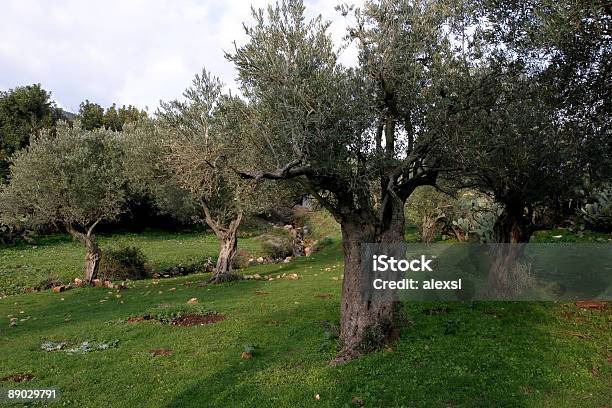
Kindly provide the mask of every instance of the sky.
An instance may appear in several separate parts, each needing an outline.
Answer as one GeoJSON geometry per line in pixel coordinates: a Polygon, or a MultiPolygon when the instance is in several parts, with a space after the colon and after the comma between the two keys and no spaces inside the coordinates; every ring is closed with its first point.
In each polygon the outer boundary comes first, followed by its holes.
{"type": "MultiPolygon", "coordinates": [[[[65,110],[76,112],[80,102],[86,99],[106,107],[115,101],[118,106],[132,104],[153,113],[161,100],[178,99],[193,77],[205,67],[234,90],[236,74],[231,64],[224,57],[224,52],[233,50],[233,40],[240,44],[247,40],[241,23],[252,23],[249,4],[258,8],[267,6],[269,0],[104,0],[0,0],[0,90],[36,83],[52,93],[52,99],[65,110]]],[[[332,22],[330,33],[339,46],[348,21],[333,9],[341,1],[331,0],[305,0],[307,16],[320,15],[332,22]]],[[[354,48],[347,48],[340,56],[340,61],[346,64],[353,64],[357,56],[354,48]]]]}

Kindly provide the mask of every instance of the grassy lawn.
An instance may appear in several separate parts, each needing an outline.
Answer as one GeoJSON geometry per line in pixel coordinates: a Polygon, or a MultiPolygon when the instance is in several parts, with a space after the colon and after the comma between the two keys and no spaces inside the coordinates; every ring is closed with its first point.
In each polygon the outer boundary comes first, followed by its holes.
{"type": "MultiPolygon", "coordinates": [[[[178,278],[138,281],[122,292],[99,288],[78,288],[59,294],[48,291],[0,298],[0,343],[5,353],[0,362],[0,379],[15,374],[31,374],[34,378],[28,383],[0,382],[0,387],[59,387],[63,406],[148,406],[159,407],[190,406],[279,406],[456,407],[607,406],[612,396],[612,316],[609,310],[581,310],[573,304],[501,302],[448,303],[411,303],[404,305],[409,321],[399,342],[390,348],[365,356],[342,367],[328,366],[338,347],[329,325],[337,324],[342,276],[342,261],[337,226],[330,217],[316,212],[307,221],[314,241],[330,236],[332,244],[319,253],[286,264],[260,265],[244,270],[276,278],[271,281],[246,281],[214,286],[199,286],[207,275],[199,274],[178,278]],[[155,320],[127,323],[129,317],[143,316],[164,307],[184,307],[193,296],[199,299],[197,307],[223,314],[227,320],[203,326],[179,327],[161,324],[155,320]],[[44,341],[65,342],[74,347],[85,341],[112,343],[111,349],[79,354],[42,351],[44,341]],[[252,360],[240,359],[245,346],[254,348],[252,360]],[[151,349],[171,349],[171,355],[151,356],[151,349]],[[299,280],[277,279],[283,274],[298,273],[299,280]],[[9,327],[10,318],[18,317],[17,326],[9,327]]],[[[67,236],[56,235],[41,238],[34,244],[0,248],[0,288],[6,293],[17,293],[52,275],[68,281],[81,274],[84,249],[67,236]]],[[[217,240],[210,234],[149,231],[139,234],[100,235],[101,248],[133,245],[143,249],[155,271],[179,264],[187,264],[216,256],[217,240]]],[[[591,233],[578,237],[564,229],[537,233],[536,242],[608,241],[611,236],[591,233]]],[[[255,255],[261,251],[257,238],[242,238],[239,246],[255,255]]],[[[418,240],[416,229],[407,228],[407,239],[412,242],[418,240]]]]}
{"type": "MultiPolygon", "coordinates": [[[[78,288],[59,294],[50,291],[12,296],[0,300],[0,343],[4,354],[0,361],[0,378],[15,374],[30,374],[35,377],[29,383],[2,382],[1,387],[59,387],[63,406],[176,407],[182,406],[253,407],[351,406],[384,407],[563,407],[567,406],[604,407],[611,402],[612,320],[609,308],[603,311],[577,309],[573,304],[488,302],[466,303],[415,303],[404,305],[410,322],[403,330],[401,340],[389,349],[376,352],[337,368],[327,364],[338,348],[326,322],[337,323],[342,270],[339,242],[333,244],[316,255],[285,264],[255,266],[246,271],[276,276],[283,273],[298,273],[300,280],[244,281],[209,287],[197,286],[206,277],[202,274],[170,279],[139,281],[120,293],[101,288],[78,288]],[[129,317],[140,316],[158,305],[184,305],[192,297],[199,298],[199,306],[224,314],[227,320],[203,326],[175,327],[152,321],[126,323],[129,317]],[[116,346],[106,350],[80,354],[42,351],[41,342],[62,341],[77,345],[83,342],[116,342],[116,346]],[[255,346],[252,360],[240,358],[245,344],[255,346]],[[173,350],[170,356],[152,356],[148,350],[163,348],[173,350]],[[12,315],[24,320],[14,327],[7,325],[12,315]]],[[[212,238],[199,235],[148,235],[102,236],[103,246],[122,242],[140,245],[157,267],[202,257],[202,246],[214,250],[212,238]]],[[[62,266],[73,272],[80,264],[79,246],[69,241],[56,239],[37,248],[11,248],[2,265],[37,261],[37,268],[62,266]],[[48,254],[44,260],[34,256],[38,252],[48,254]]],[[[240,243],[245,247],[256,242],[247,240],[240,243]]]]}
{"type": "MultiPolygon", "coordinates": [[[[7,247],[0,247],[0,293],[10,294],[21,293],[25,287],[33,287],[49,277],[59,278],[67,283],[82,275],[85,252],[83,245],[66,235],[59,234],[40,238],[34,244],[23,244],[7,247]]],[[[141,249],[147,257],[154,271],[159,271],[178,264],[189,264],[204,260],[210,257],[217,258],[218,242],[214,235],[202,232],[178,233],[150,230],[140,233],[104,234],[97,236],[102,249],[122,246],[135,246],[141,249]]],[[[245,238],[240,240],[240,248],[254,254],[260,251],[259,242],[254,238],[245,238]]]]}

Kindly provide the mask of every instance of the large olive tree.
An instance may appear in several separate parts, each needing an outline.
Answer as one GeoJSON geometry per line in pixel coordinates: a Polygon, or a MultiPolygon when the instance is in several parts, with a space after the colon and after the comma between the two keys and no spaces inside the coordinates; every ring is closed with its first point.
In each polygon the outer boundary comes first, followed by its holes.
{"type": "Polygon", "coordinates": [[[250,129],[247,135],[259,159],[254,165],[238,165],[238,171],[243,177],[258,179],[292,180],[318,199],[334,216],[341,225],[344,255],[344,275],[341,306],[341,340],[344,346],[335,362],[343,362],[363,352],[369,347],[364,340],[373,330],[378,338],[387,341],[397,333],[394,323],[399,304],[392,301],[373,301],[365,297],[364,288],[370,284],[361,272],[361,248],[364,243],[404,242],[404,203],[417,186],[435,182],[440,164],[432,153],[442,146],[440,124],[428,120],[434,110],[445,109],[444,79],[445,72],[454,59],[443,25],[446,10],[440,4],[421,1],[371,1],[360,10],[343,9],[344,14],[354,13],[356,24],[348,33],[359,49],[359,67],[350,70],[338,63],[336,51],[328,33],[328,25],[319,17],[312,20],[305,19],[302,1],[287,0],[273,7],[253,12],[255,23],[246,29],[249,41],[227,56],[237,67],[242,93],[247,101],[243,116],[250,129]]]}
{"type": "Polygon", "coordinates": [[[90,282],[97,277],[100,258],[100,250],[95,238],[94,229],[101,222],[115,219],[123,211],[125,194],[124,190],[125,182],[120,149],[116,135],[112,132],[101,129],[90,131],[81,130],[78,124],[72,128],[64,123],[57,126],[55,135],[47,131],[30,141],[30,146],[16,153],[12,160],[9,183],[0,190],[0,219],[3,223],[35,227],[54,225],[65,228],[71,235],[83,243],[86,248],[85,281],[90,282]]]}

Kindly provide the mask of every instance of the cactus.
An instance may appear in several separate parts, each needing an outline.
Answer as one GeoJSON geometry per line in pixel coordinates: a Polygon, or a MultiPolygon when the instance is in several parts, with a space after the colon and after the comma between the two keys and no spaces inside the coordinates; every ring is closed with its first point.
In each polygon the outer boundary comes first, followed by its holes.
{"type": "Polygon", "coordinates": [[[595,201],[582,207],[580,211],[582,217],[586,225],[593,230],[605,231],[607,232],[612,231],[612,186],[608,186],[592,194],[595,200],[595,201]]]}

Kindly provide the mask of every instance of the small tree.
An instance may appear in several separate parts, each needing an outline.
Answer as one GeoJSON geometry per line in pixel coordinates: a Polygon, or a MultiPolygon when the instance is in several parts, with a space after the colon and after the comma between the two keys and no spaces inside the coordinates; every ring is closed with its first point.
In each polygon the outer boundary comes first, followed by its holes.
{"type": "Polygon", "coordinates": [[[124,175],[120,151],[117,139],[112,132],[101,129],[90,131],[81,130],[77,122],[73,129],[63,123],[57,127],[57,134],[53,135],[49,132],[44,132],[32,141],[29,147],[16,154],[11,165],[9,184],[0,191],[0,219],[5,223],[36,227],[53,224],[63,227],[72,235],[86,246],[85,280],[90,283],[97,275],[100,257],[100,251],[93,233],[95,228],[100,222],[115,219],[122,211],[124,203],[124,175]]]}
{"type": "MultiPolygon", "coordinates": [[[[158,122],[156,127],[152,122],[142,122],[137,126],[127,128],[125,140],[130,166],[134,171],[128,170],[131,184],[152,197],[160,210],[187,212],[194,208],[198,208],[196,220],[205,222],[220,240],[220,248],[215,271],[209,282],[217,283],[235,279],[232,269],[232,260],[237,252],[237,231],[244,217],[267,207],[272,200],[271,191],[265,183],[256,183],[242,180],[233,170],[235,151],[242,150],[243,146],[233,142],[241,138],[228,136],[241,132],[240,123],[234,115],[241,111],[234,104],[241,104],[238,100],[223,94],[221,82],[204,70],[201,75],[196,75],[192,86],[186,90],[182,101],[162,102],[157,114],[158,122]]],[[[284,197],[283,189],[277,188],[275,192],[279,198],[284,197]]]]}

